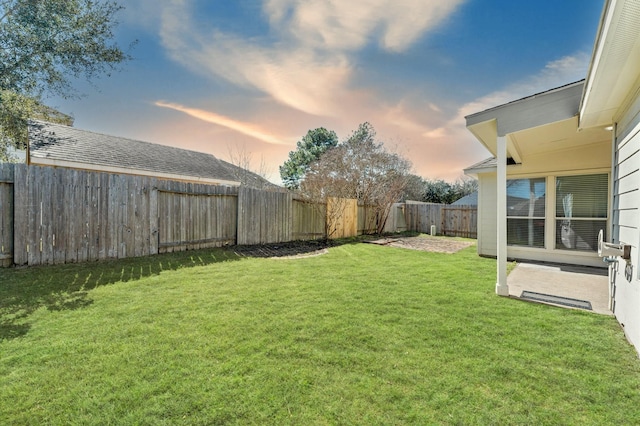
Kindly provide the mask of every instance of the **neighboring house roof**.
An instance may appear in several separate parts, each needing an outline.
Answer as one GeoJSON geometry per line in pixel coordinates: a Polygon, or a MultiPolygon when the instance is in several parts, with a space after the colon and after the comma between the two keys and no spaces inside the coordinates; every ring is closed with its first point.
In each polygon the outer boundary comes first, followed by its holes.
{"type": "Polygon", "coordinates": [[[128,174],[143,175],[186,181],[237,186],[242,182],[236,176],[240,174],[251,176],[250,183],[260,183],[262,188],[265,181],[270,185],[275,186],[257,175],[218,159],[214,156],[209,154],[87,131],[63,125],[33,120],[29,125],[29,163],[36,164],[76,168],[128,174]]]}
{"type": "MultiPolygon", "coordinates": [[[[463,172],[468,175],[472,176],[476,176],[480,173],[495,172],[497,167],[497,159],[494,157],[490,157],[464,169],[463,172]]],[[[511,165],[516,164],[513,158],[507,158],[507,165],[511,165]]]]}
{"type": "Polygon", "coordinates": [[[478,205],[478,191],[474,191],[474,192],[463,197],[452,203],[452,205],[459,206],[474,206],[478,205]]]}
{"type": "Polygon", "coordinates": [[[228,169],[235,179],[245,186],[257,189],[261,189],[273,191],[288,191],[287,189],[281,186],[274,184],[258,174],[225,161],[219,159],[220,162],[228,169]]]}
{"type": "Polygon", "coordinates": [[[494,171],[497,167],[497,159],[494,157],[490,157],[475,164],[469,167],[464,169],[464,173],[471,176],[476,175],[479,173],[490,171],[494,171]]]}

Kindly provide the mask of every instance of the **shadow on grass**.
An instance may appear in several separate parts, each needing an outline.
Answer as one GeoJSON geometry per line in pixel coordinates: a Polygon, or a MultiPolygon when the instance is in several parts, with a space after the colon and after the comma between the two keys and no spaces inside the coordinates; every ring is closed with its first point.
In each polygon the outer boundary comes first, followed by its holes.
{"type": "Polygon", "coordinates": [[[209,249],[193,251],[170,253],[144,257],[73,264],[0,269],[0,341],[24,336],[31,329],[27,318],[35,311],[43,307],[51,311],[74,310],[93,304],[89,291],[98,287],[115,283],[133,281],[160,274],[164,271],[177,270],[183,268],[202,266],[220,262],[241,260],[240,256],[231,249],[209,249]]]}
{"type": "Polygon", "coordinates": [[[191,267],[204,266],[215,263],[240,260],[249,257],[279,257],[304,254],[334,246],[359,243],[371,237],[362,236],[335,240],[305,241],[249,246],[237,246],[160,254],[154,256],[60,265],[49,265],[0,269],[0,341],[11,339],[26,335],[30,329],[28,318],[35,311],[43,307],[52,311],[72,310],[87,307],[93,303],[89,291],[98,287],[115,283],[133,281],[160,274],[165,271],[191,267]]]}
{"type": "Polygon", "coordinates": [[[52,311],[72,310],[87,307],[93,303],[89,291],[98,287],[115,283],[133,281],[160,274],[165,271],[191,267],[204,266],[215,263],[239,260],[250,257],[280,257],[304,254],[330,247],[348,244],[356,244],[375,237],[367,236],[331,240],[301,241],[273,244],[246,246],[236,246],[160,254],[154,256],[60,265],[49,265],[0,269],[0,341],[26,335],[31,328],[27,318],[35,311],[43,307],[52,311]]]}

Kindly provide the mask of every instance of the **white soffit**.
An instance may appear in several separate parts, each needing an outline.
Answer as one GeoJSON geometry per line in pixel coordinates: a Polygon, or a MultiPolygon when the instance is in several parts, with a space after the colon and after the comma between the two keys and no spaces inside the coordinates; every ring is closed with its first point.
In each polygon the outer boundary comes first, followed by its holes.
{"type": "MultiPolygon", "coordinates": [[[[467,127],[476,137],[492,154],[496,156],[496,136],[502,136],[540,127],[552,126],[556,123],[575,118],[578,113],[584,81],[580,81],[508,103],[480,112],[465,117],[467,127]]],[[[517,148],[513,143],[508,143],[508,156],[512,158],[517,162],[521,162],[520,154],[517,148]]]]}
{"type": "Polygon", "coordinates": [[[580,129],[601,126],[606,126],[612,124],[614,116],[624,102],[640,76],[640,0],[609,0],[605,6],[598,33],[583,96],[580,112],[580,129]]]}

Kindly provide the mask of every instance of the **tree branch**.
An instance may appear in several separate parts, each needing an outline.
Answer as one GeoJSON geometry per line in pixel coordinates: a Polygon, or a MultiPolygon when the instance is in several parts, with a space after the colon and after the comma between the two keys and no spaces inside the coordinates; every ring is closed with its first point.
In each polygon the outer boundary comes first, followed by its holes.
{"type": "MultiPolygon", "coordinates": [[[[9,16],[13,13],[14,8],[8,8],[2,16],[1,18],[0,16],[0,23],[1,23],[9,16]]],[[[1,5],[4,9],[6,7],[6,3],[1,5]]]]}

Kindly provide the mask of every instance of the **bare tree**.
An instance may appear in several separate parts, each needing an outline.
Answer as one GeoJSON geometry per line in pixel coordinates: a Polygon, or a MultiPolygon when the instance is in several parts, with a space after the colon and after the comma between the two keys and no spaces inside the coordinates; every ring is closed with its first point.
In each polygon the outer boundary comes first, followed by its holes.
{"type": "Polygon", "coordinates": [[[329,197],[348,199],[356,199],[362,204],[371,208],[376,218],[376,231],[381,234],[393,203],[399,201],[405,188],[411,167],[410,162],[399,155],[386,150],[382,142],[377,142],[375,130],[369,123],[364,123],[344,142],[326,152],[315,162],[311,164],[300,186],[302,195],[314,200],[325,200],[329,197]]]}
{"type": "Polygon", "coordinates": [[[246,146],[234,146],[228,145],[228,153],[230,170],[236,179],[243,185],[258,189],[272,189],[276,186],[268,181],[269,171],[264,158],[262,155],[257,169],[253,169],[253,154],[246,150],[246,146]]]}

